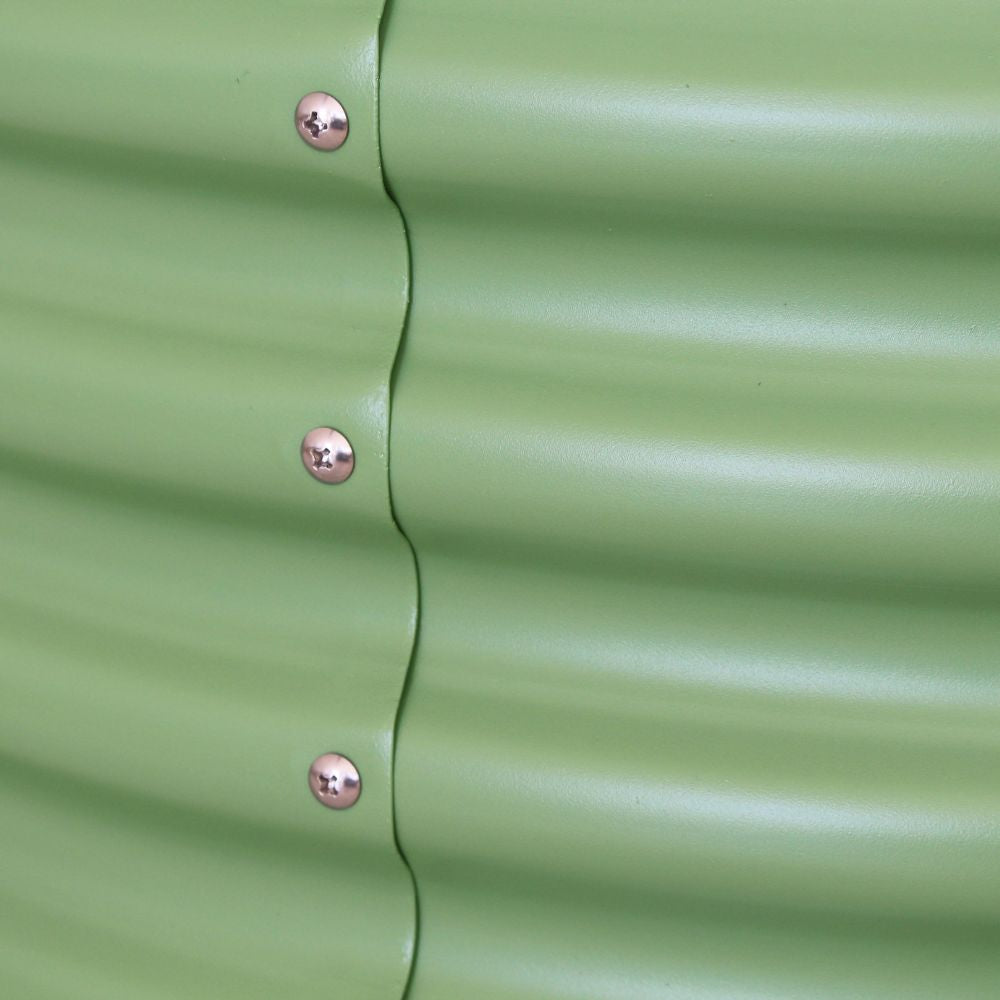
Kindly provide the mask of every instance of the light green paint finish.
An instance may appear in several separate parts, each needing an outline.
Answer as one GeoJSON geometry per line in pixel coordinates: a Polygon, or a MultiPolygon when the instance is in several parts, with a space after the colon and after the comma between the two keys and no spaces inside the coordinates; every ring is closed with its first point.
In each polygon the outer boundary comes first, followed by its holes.
{"type": "Polygon", "coordinates": [[[596,3],[394,0],[386,32],[381,83],[383,166],[411,237],[413,298],[393,402],[392,477],[395,513],[415,548],[421,579],[421,633],[400,726],[396,775],[398,836],[416,877],[422,920],[410,1000],[982,1000],[1000,983],[1000,670],[1000,437],[1000,243],[1000,83],[994,49],[1000,21],[996,4],[596,3]]]}
{"type": "MultiPolygon", "coordinates": [[[[415,292],[393,407],[393,497],[421,564],[421,639],[401,724],[396,771],[399,839],[417,874],[421,927],[410,1000],[900,1000],[982,1000],[1000,980],[998,502],[1000,142],[995,5],[840,4],[395,0],[386,37],[382,128],[387,170],[411,231],[415,292]]],[[[0,995],[21,998],[394,998],[403,995],[416,939],[413,887],[393,841],[393,724],[415,628],[417,593],[411,555],[392,523],[387,482],[389,379],[406,304],[406,246],[398,216],[381,188],[375,102],[378,4],[15,3],[0,42],[0,860],[0,995]],[[348,145],[329,158],[306,149],[291,129],[294,102],[312,88],[333,90],[352,116],[348,145]],[[359,455],[356,476],[336,490],[314,484],[297,464],[300,434],[320,422],[344,429],[359,455]],[[307,796],[306,766],[323,749],[347,752],[361,765],[365,792],[354,811],[330,814],[307,796]]]]}
{"type": "Polygon", "coordinates": [[[399,998],[404,990],[415,934],[413,888],[393,839],[390,771],[395,713],[410,655],[417,603],[412,558],[390,515],[387,479],[388,382],[406,305],[406,244],[397,212],[382,188],[376,137],[377,1],[338,5],[332,38],[329,11],[314,4],[14,3],[6,4],[0,50],[0,564],[0,995],[21,1000],[196,998],[399,998]],[[291,116],[301,94],[319,88],[334,91],[351,113],[350,138],[335,155],[317,154],[297,138],[291,116]],[[302,433],[327,422],[344,430],[356,447],[357,472],[343,487],[324,487],[305,475],[297,453],[302,433]],[[330,749],[350,754],[364,775],[363,798],[349,813],[324,810],[309,795],[305,776],[312,757],[330,749]]]}

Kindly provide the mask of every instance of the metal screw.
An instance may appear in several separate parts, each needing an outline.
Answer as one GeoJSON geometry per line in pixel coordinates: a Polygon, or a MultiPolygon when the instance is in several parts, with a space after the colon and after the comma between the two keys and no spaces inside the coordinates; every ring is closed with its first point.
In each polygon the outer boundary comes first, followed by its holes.
{"type": "Polygon", "coordinates": [[[312,92],[301,99],[296,107],[295,118],[297,130],[305,142],[315,148],[327,151],[338,149],[347,139],[349,126],[346,111],[338,100],[329,94],[321,92],[312,92]]]}
{"type": "Polygon", "coordinates": [[[348,758],[336,753],[328,753],[320,756],[312,763],[309,773],[309,786],[315,798],[323,805],[335,809],[345,809],[354,805],[361,793],[361,780],[358,770],[348,758]]]}
{"type": "Polygon", "coordinates": [[[349,478],[354,469],[354,455],[352,446],[346,437],[337,430],[327,427],[312,429],[302,440],[300,451],[304,466],[313,477],[325,483],[338,484],[349,478]]]}

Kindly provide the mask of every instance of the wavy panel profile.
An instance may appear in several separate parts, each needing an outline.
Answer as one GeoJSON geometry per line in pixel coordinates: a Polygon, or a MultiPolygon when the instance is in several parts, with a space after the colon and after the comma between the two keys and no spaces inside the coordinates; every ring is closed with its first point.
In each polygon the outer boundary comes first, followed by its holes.
{"type": "Polygon", "coordinates": [[[418,884],[422,927],[411,1000],[692,1000],[953,1000],[994,995],[1000,967],[999,771],[1000,359],[1000,172],[995,5],[714,3],[394,2],[388,23],[381,81],[383,165],[411,237],[414,293],[394,399],[392,496],[421,568],[421,633],[400,729],[397,769],[397,830],[418,884]]]}

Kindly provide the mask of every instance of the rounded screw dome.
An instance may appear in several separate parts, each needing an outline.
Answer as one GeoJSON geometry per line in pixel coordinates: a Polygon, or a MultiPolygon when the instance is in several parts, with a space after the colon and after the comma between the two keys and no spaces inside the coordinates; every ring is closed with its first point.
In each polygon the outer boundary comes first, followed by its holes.
{"type": "Polygon", "coordinates": [[[345,809],[354,805],[361,794],[361,780],[357,768],[348,758],[336,753],[329,753],[319,756],[312,764],[309,771],[309,786],[315,798],[326,807],[334,809],[345,809]]]}
{"type": "Polygon", "coordinates": [[[355,463],[353,449],[347,438],[334,428],[320,427],[312,430],[305,435],[300,446],[301,459],[307,471],[315,478],[325,483],[336,484],[344,482],[353,472],[355,463]]]}
{"type": "Polygon", "coordinates": [[[307,144],[319,150],[330,151],[340,148],[347,139],[349,127],[348,118],[345,110],[339,101],[331,95],[323,92],[312,92],[303,97],[298,103],[295,114],[295,124],[300,135],[307,144]]]}

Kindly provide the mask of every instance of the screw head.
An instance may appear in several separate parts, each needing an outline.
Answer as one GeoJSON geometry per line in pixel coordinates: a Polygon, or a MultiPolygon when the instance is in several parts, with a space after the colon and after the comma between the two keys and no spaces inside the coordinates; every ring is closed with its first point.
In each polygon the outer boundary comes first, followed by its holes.
{"type": "Polygon", "coordinates": [[[307,144],[315,148],[326,151],[332,151],[343,145],[348,136],[348,118],[345,110],[339,101],[331,95],[323,92],[312,92],[303,97],[298,103],[295,114],[296,127],[300,135],[307,144]]]}
{"type": "Polygon", "coordinates": [[[348,758],[336,753],[327,753],[316,758],[309,769],[309,786],[315,798],[326,807],[334,809],[345,809],[354,805],[361,794],[361,780],[357,768],[348,758]]]}
{"type": "Polygon", "coordinates": [[[310,475],[323,482],[333,484],[342,483],[351,476],[355,463],[353,449],[347,438],[334,428],[320,427],[312,430],[306,434],[301,443],[300,452],[303,464],[310,475]]]}

